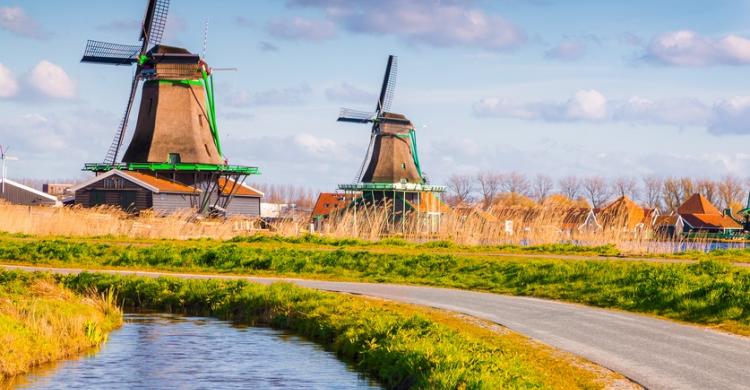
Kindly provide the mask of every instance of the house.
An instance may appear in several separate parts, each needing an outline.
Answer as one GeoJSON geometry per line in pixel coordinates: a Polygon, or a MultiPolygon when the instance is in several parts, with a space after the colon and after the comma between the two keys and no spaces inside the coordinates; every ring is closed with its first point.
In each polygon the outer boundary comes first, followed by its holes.
{"type": "Polygon", "coordinates": [[[62,204],[56,197],[30,187],[16,182],[9,179],[0,179],[0,199],[13,204],[28,205],[51,206],[61,206],[62,204]]]}
{"type": "Polygon", "coordinates": [[[234,194],[226,210],[226,216],[236,216],[240,215],[250,217],[261,217],[261,200],[264,194],[260,191],[244,183],[237,186],[233,180],[229,179],[219,178],[219,185],[223,190],[222,195],[230,195],[234,190],[234,194]]]}
{"type": "Polygon", "coordinates": [[[656,217],[654,224],[654,231],[656,236],[662,238],[675,238],[680,236],[684,230],[684,221],[679,214],[674,214],[670,215],[661,215],[656,217]]]}
{"type": "Polygon", "coordinates": [[[626,196],[622,196],[601,209],[596,211],[597,220],[606,228],[620,231],[637,233],[647,231],[652,229],[655,221],[659,214],[657,209],[642,207],[626,196]]]}
{"type": "Polygon", "coordinates": [[[603,228],[599,222],[593,209],[589,208],[576,207],[567,210],[564,214],[560,227],[563,232],[572,235],[578,233],[588,233],[597,231],[603,228]]]}
{"type": "Polygon", "coordinates": [[[320,193],[311,213],[311,220],[313,225],[316,230],[320,230],[323,226],[324,221],[336,212],[347,209],[351,205],[355,198],[355,194],[329,193],[320,193]]]}
{"type": "Polygon", "coordinates": [[[743,228],[739,223],[729,216],[721,212],[703,196],[699,194],[694,194],[678,207],[677,213],[682,219],[684,223],[683,231],[686,233],[720,233],[724,234],[740,232],[743,228]]]}
{"type": "Polygon", "coordinates": [[[87,207],[93,207],[103,205],[118,206],[130,212],[137,212],[148,209],[152,209],[159,213],[171,213],[179,210],[197,208],[199,190],[195,188],[177,182],[138,172],[113,170],[104,173],[70,188],[75,194],[75,203],[87,207]]]}

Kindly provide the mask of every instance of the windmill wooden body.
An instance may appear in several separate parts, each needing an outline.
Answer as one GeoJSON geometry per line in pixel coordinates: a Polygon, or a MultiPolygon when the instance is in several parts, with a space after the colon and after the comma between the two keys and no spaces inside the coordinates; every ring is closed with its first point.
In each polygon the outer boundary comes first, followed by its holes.
{"type": "Polygon", "coordinates": [[[85,164],[85,169],[101,174],[111,170],[132,171],[170,180],[195,188],[198,195],[192,205],[201,213],[225,210],[234,194],[248,175],[257,174],[259,169],[252,167],[229,165],[222,151],[218,132],[214,96],[212,71],[203,58],[183,48],[162,45],[161,41],[168,14],[169,0],[149,0],[142,26],[139,45],[125,45],[89,40],[81,62],[115,65],[136,65],[125,113],[102,163],[85,164]],[[142,90],[135,130],[122,158],[118,161],[138,88],[142,83],[142,90]]]}
{"type": "MultiPolygon", "coordinates": [[[[370,112],[342,109],[337,121],[344,122],[372,124],[369,145],[363,162],[359,170],[355,183],[338,185],[340,189],[348,193],[361,193],[361,197],[357,198],[360,204],[387,207],[390,213],[392,222],[402,222],[399,227],[404,228],[404,216],[409,212],[429,218],[430,231],[438,224],[442,208],[440,194],[445,191],[445,186],[430,185],[424,174],[419,160],[415,128],[412,122],[404,115],[390,111],[395,89],[397,68],[397,58],[391,54],[388,59],[382,84],[375,111],[370,112]]],[[[355,202],[354,207],[360,206],[355,202]]]]}

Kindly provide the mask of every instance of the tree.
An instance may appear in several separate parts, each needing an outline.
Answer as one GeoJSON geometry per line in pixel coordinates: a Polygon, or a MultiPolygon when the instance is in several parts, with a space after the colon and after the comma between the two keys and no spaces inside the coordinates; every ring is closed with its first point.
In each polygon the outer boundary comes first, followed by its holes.
{"type": "Polygon", "coordinates": [[[593,176],[582,179],[582,187],[584,194],[591,203],[594,208],[597,208],[603,205],[603,203],[607,201],[609,197],[609,193],[605,179],[599,176],[593,176]]]}
{"type": "Polygon", "coordinates": [[[550,176],[542,174],[537,174],[534,179],[532,186],[532,193],[533,197],[538,203],[542,203],[551,193],[553,189],[554,184],[552,179],[550,176]]]}
{"type": "Polygon", "coordinates": [[[509,172],[511,173],[504,174],[500,176],[500,186],[503,191],[511,194],[528,195],[529,189],[529,184],[527,178],[523,174],[516,172],[509,172]]]}
{"type": "Polygon", "coordinates": [[[485,209],[491,207],[494,203],[500,188],[500,177],[498,174],[491,172],[485,172],[477,174],[476,179],[482,198],[483,206],[485,209]]]}
{"type": "Polygon", "coordinates": [[[643,183],[642,200],[648,207],[655,208],[660,208],[660,200],[662,193],[663,180],[656,176],[647,176],[642,179],[643,183]]]}
{"type": "Polygon", "coordinates": [[[571,199],[576,199],[578,198],[581,186],[580,182],[577,177],[573,176],[568,176],[563,178],[558,181],[558,185],[560,193],[571,199]]]}
{"type": "Polygon", "coordinates": [[[679,179],[673,178],[668,178],[663,181],[662,190],[662,199],[667,210],[666,211],[670,213],[674,211],[681,205],[684,200],[681,188],[679,179]]]}
{"type": "Polygon", "coordinates": [[[627,176],[622,176],[613,180],[612,185],[612,193],[619,197],[626,196],[632,199],[636,197],[637,193],[637,183],[635,178],[627,176]]]}
{"type": "MultiPolygon", "coordinates": [[[[717,204],[720,199],[719,194],[719,187],[716,182],[709,179],[703,178],[695,181],[695,191],[703,195],[707,200],[713,204],[717,204]]],[[[685,199],[690,196],[691,195],[686,195],[685,199]]]]}
{"type": "Polygon", "coordinates": [[[473,186],[471,178],[467,175],[462,175],[454,174],[448,179],[447,186],[450,192],[450,202],[453,206],[471,202],[471,195],[473,191],[473,186]]]}
{"type": "Polygon", "coordinates": [[[742,207],[743,194],[744,190],[741,181],[736,176],[728,175],[722,178],[718,185],[718,190],[721,201],[721,207],[733,209],[734,212],[735,210],[742,207]]]}

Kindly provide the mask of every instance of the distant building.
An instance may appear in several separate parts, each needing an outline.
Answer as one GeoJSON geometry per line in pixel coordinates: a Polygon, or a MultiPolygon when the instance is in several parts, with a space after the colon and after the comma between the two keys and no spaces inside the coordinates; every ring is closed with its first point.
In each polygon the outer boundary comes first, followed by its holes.
{"type": "Polygon", "coordinates": [[[71,183],[44,183],[43,186],[43,192],[56,197],[61,198],[65,197],[72,194],[71,193],[70,189],[75,185],[71,183]]]}
{"type": "Polygon", "coordinates": [[[677,209],[677,213],[682,219],[684,223],[683,231],[686,233],[732,233],[739,232],[743,229],[740,224],[728,215],[721,212],[703,196],[699,194],[694,194],[689,198],[677,209]]]}
{"type": "Polygon", "coordinates": [[[263,202],[261,205],[261,217],[265,219],[271,220],[275,220],[287,217],[291,213],[289,212],[295,208],[295,204],[279,203],[270,203],[263,202]]]}
{"type": "Polygon", "coordinates": [[[0,199],[13,204],[28,205],[51,206],[61,206],[62,204],[56,197],[35,189],[8,179],[0,179],[0,199]]]}
{"type": "Polygon", "coordinates": [[[682,235],[685,226],[684,221],[679,214],[674,214],[670,215],[661,215],[656,218],[654,225],[654,231],[656,236],[660,238],[676,238],[682,235]]]}
{"type": "Polygon", "coordinates": [[[233,191],[235,192],[226,210],[226,216],[236,216],[240,215],[250,217],[261,217],[261,200],[264,194],[260,191],[246,184],[242,183],[237,187],[231,179],[229,179],[229,184],[225,185],[224,179],[220,179],[218,184],[224,188],[223,195],[229,195],[233,191]]]}
{"type": "Polygon", "coordinates": [[[324,221],[328,219],[333,213],[347,209],[352,203],[356,196],[353,194],[331,193],[320,193],[311,213],[311,220],[316,230],[320,230],[323,226],[324,221]]]}
{"type": "Polygon", "coordinates": [[[593,209],[576,207],[567,210],[564,215],[561,225],[561,230],[568,235],[572,236],[578,233],[590,233],[602,229],[602,226],[599,222],[595,214],[593,209]]]}
{"type": "Polygon", "coordinates": [[[625,232],[639,233],[652,230],[656,219],[659,215],[658,209],[642,207],[626,196],[622,196],[603,208],[596,212],[597,220],[606,228],[613,229],[625,232]]]}

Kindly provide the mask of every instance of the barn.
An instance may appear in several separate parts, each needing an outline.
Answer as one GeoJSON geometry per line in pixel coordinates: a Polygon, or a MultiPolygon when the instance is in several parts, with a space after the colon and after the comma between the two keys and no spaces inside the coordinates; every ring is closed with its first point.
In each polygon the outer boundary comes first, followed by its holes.
{"type": "Polygon", "coordinates": [[[219,182],[220,187],[223,188],[223,195],[228,196],[234,190],[234,194],[226,210],[226,216],[235,216],[239,215],[251,217],[260,217],[261,213],[261,199],[264,195],[261,191],[243,183],[237,186],[232,179],[228,179],[228,185],[225,185],[225,179],[221,178],[219,182]]]}
{"type": "Polygon", "coordinates": [[[92,178],[71,188],[75,195],[75,203],[88,207],[103,205],[118,206],[127,211],[135,212],[152,208],[155,212],[167,214],[183,209],[189,209],[197,207],[199,190],[177,182],[138,172],[111,170],[105,173],[92,178]]]}
{"type": "Polygon", "coordinates": [[[8,179],[0,179],[0,198],[10,203],[24,205],[58,206],[63,205],[56,197],[35,189],[8,179]]]}

